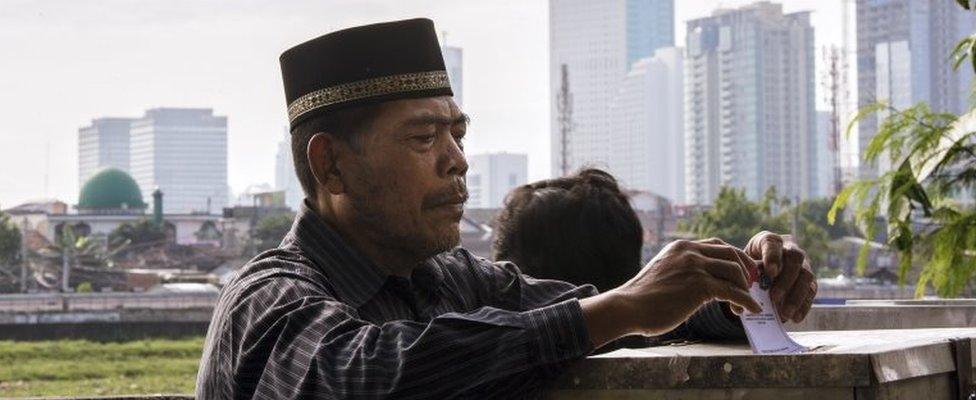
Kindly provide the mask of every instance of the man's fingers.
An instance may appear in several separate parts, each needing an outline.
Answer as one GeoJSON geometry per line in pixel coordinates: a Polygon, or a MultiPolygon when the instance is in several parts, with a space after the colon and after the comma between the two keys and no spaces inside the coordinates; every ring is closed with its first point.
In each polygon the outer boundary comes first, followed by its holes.
{"type": "Polygon", "coordinates": [[[708,239],[718,241],[714,243],[707,243],[699,242],[696,248],[700,253],[712,258],[727,260],[741,265],[745,270],[748,286],[749,277],[758,274],[758,269],[757,262],[741,249],[730,245],[717,243],[721,239],[708,239]]]}
{"type": "Polygon", "coordinates": [[[742,262],[747,267],[754,267],[756,262],[744,251],[736,247],[727,244],[713,243],[707,243],[699,242],[696,248],[699,252],[709,257],[722,259],[735,262],[742,262]]]}
{"type": "Polygon", "coordinates": [[[807,301],[811,299],[811,284],[814,280],[814,276],[811,272],[801,268],[797,268],[800,272],[783,300],[782,306],[779,310],[781,319],[784,320],[792,319],[797,312],[804,306],[807,301]]]}
{"type": "Polygon", "coordinates": [[[783,238],[766,230],[757,235],[759,242],[751,241],[747,249],[747,253],[762,260],[764,264],[764,271],[769,277],[774,279],[780,274],[782,263],[783,238]]]}
{"type": "Polygon", "coordinates": [[[786,243],[782,253],[782,261],[780,273],[774,280],[770,293],[771,300],[779,307],[783,307],[784,298],[790,294],[791,290],[796,283],[798,277],[804,268],[805,258],[805,253],[794,244],[790,243],[786,243]]]}
{"type": "Polygon", "coordinates": [[[730,302],[733,307],[738,306],[755,313],[761,312],[761,305],[753,299],[749,292],[733,285],[726,281],[713,278],[706,278],[704,283],[706,288],[713,299],[721,300],[730,302]]]}
{"type": "Polygon", "coordinates": [[[695,260],[711,277],[725,281],[738,287],[744,289],[748,289],[748,273],[740,263],[732,261],[710,257],[702,255],[698,255],[699,259],[695,260]]]}
{"type": "Polygon", "coordinates": [[[696,241],[698,243],[714,244],[721,245],[729,245],[728,243],[721,239],[716,237],[713,237],[709,238],[696,241]]]}
{"type": "Polygon", "coordinates": [[[813,297],[809,297],[805,302],[794,314],[790,319],[796,323],[801,323],[809,312],[812,307],[813,301],[813,297]]]}

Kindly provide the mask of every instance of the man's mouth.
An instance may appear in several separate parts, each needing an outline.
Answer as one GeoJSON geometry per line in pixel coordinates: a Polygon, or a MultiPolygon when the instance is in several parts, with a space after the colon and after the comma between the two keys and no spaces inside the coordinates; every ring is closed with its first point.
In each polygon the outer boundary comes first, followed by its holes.
{"type": "Polygon", "coordinates": [[[463,208],[463,206],[469,198],[468,192],[463,182],[459,182],[459,183],[433,197],[427,208],[463,208]]]}
{"type": "Polygon", "coordinates": [[[434,203],[430,208],[463,208],[463,205],[467,202],[468,197],[465,193],[464,195],[440,200],[434,203]]]}

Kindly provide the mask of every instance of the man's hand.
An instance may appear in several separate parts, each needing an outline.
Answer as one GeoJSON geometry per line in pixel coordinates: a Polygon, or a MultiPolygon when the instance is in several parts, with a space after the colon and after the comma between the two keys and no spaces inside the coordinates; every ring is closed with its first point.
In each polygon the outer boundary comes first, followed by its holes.
{"type": "Polygon", "coordinates": [[[758,313],[762,308],[748,293],[748,277],[750,268],[757,268],[752,259],[741,250],[715,239],[700,241],[677,241],[668,245],[631,280],[619,287],[607,292],[581,301],[591,340],[597,347],[621,336],[638,333],[645,334],[659,334],[671,330],[687,319],[702,305],[713,300],[723,300],[758,313]]]}
{"type": "Polygon", "coordinates": [[[750,257],[763,260],[765,272],[772,281],[770,295],[779,312],[782,321],[791,320],[795,322],[801,322],[810,310],[817,291],[817,283],[805,253],[793,240],[790,235],[778,235],[767,231],[763,231],[753,237],[747,245],[745,251],[750,257]]]}

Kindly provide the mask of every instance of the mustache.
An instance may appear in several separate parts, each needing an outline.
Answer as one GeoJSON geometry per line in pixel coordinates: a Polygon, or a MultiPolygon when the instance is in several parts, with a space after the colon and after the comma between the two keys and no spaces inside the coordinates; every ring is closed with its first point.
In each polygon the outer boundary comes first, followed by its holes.
{"type": "Polygon", "coordinates": [[[427,197],[424,202],[425,209],[426,208],[436,207],[451,204],[462,204],[466,203],[469,197],[465,181],[461,178],[455,178],[452,184],[442,189],[427,197]]]}

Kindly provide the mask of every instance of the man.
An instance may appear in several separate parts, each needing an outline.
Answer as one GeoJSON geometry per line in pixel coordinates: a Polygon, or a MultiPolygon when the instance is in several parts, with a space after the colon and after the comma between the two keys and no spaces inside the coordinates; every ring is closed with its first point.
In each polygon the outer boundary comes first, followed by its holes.
{"type": "Polygon", "coordinates": [[[521,397],[537,392],[540,380],[562,362],[577,359],[613,339],[630,334],[655,334],[674,328],[708,300],[721,299],[755,311],[759,307],[746,291],[746,268],[735,258],[763,257],[775,282],[784,317],[803,318],[816,291],[801,253],[773,234],[760,234],[744,252],[727,245],[691,242],[673,243],[626,284],[599,295],[592,286],[525,278],[511,263],[492,264],[455,247],[459,241],[458,224],[467,195],[463,181],[467,168],[462,145],[467,119],[454,102],[431,20],[417,19],[347,29],[314,39],[286,51],[281,58],[297,174],[307,197],[289,233],[279,247],[253,258],[222,291],[207,337],[197,385],[198,399],[378,398],[521,397]]]}

